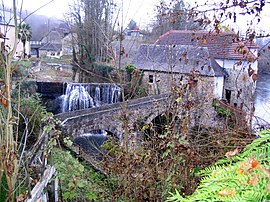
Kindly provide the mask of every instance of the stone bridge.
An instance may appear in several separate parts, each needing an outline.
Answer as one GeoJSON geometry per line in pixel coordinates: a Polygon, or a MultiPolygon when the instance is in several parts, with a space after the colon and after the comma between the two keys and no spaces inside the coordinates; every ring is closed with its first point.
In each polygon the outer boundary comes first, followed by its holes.
{"type": "Polygon", "coordinates": [[[89,133],[94,130],[105,130],[119,136],[124,133],[123,128],[124,119],[128,121],[129,127],[132,128],[137,124],[142,122],[146,124],[150,123],[154,118],[162,114],[167,110],[170,105],[172,98],[167,94],[160,95],[150,96],[119,103],[117,103],[99,107],[86,109],[84,110],[73,111],[56,115],[56,117],[62,121],[61,125],[64,136],[69,136],[74,139],[82,134],[89,133]]]}

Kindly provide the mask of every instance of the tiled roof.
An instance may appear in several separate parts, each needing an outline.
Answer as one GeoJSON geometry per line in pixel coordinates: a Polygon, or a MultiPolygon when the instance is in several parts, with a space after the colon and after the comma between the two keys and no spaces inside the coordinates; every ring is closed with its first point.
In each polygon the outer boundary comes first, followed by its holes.
{"type": "Polygon", "coordinates": [[[44,44],[42,47],[41,46],[39,50],[52,51],[58,51],[62,49],[62,45],[61,44],[57,44],[48,43],[44,44]]]}
{"type": "Polygon", "coordinates": [[[208,76],[224,76],[225,73],[215,60],[210,58],[209,52],[207,47],[201,47],[189,45],[141,45],[137,54],[134,61],[135,66],[139,69],[152,71],[175,72],[179,73],[188,74],[192,72],[196,74],[208,76]]]}
{"type": "Polygon", "coordinates": [[[240,59],[238,60],[244,59],[253,62],[256,60],[256,56],[250,51],[250,48],[258,48],[256,45],[248,46],[250,42],[246,41],[241,41],[239,42],[235,42],[231,44],[232,45],[226,47],[226,57],[224,58],[233,59],[240,59]]]}
{"type": "Polygon", "coordinates": [[[223,33],[225,32],[218,33],[206,31],[198,30],[199,31],[191,30],[172,30],[159,37],[155,44],[164,45],[193,45],[198,46],[207,47],[212,57],[216,58],[229,59],[246,59],[253,58],[253,61],[256,57],[248,48],[258,48],[256,44],[253,42],[248,41],[244,41],[240,38],[234,33],[223,33]],[[239,49],[240,45],[248,51],[244,51],[244,55],[239,49]]]}

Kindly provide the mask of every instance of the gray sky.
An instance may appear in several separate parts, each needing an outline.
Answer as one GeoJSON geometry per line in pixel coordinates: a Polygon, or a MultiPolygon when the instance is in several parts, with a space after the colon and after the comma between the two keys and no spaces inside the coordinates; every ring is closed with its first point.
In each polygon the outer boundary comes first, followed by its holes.
{"type": "MultiPolygon", "coordinates": [[[[125,21],[124,19],[124,24],[128,23],[130,19],[134,19],[138,24],[145,24],[149,23],[152,19],[154,11],[154,6],[157,4],[158,0],[123,0],[123,7],[124,11],[123,14],[125,21]]],[[[53,0],[53,2],[38,10],[37,14],[44,15],[46,15],[50,17],[54,16],[58,18],[63,18],[63,13],[67,12],[69,9],[69,5],[74,1],[72,0],[53,0]]],[[[26,10],[33,11],[49,2],[50,2],[50,0],[17,0],[18,5],[20,5],[22,1],[23,1],[23,10],[26,10]]],[[[11,7],[12,2],[11,0],[8,0],[6,4],[6,2],[4,3],[11,7]]],[[[121,0],[115,0],[117,1],[119,6],[121,6],[121,0]]]]}
{"type": "MultiPolygon", "coordinates": [[[[148,24],[153,21],[154,15],[154,11],[155,5],[157,5],[159,0],[123,0],[123,6],[124,26],[126,26],[130,20],[130,19],[134,19],[140,27],[144,27],[148,24]]],[[[63,14],[68,10],[69,4],[73,2],[73,0],[52,0],[54,1],[38,11],[37,14],[46,15],[50,17],[54,16],[58,18],[63,18],[63,14]]],[[[23,1],[24,6],[23,7],[24,10],[34,10],[51,1],[50,0],[17,0],[18,6],[23,1]]],[[[269,8],[264,8],[264,12],[262,15],[262,22],[258,25],[253,25],[257,29],[266,30],[268,33],[270,29],[269,25],[270,17],[268,12],[270,8],[268,4],[267,7],[269,8]]],[[[237,25],[235,24],[232,26],[238,29],[246,30],[247,20],[250,21],[250,16],[240,16],[237,21],[237,25]]],[[[10,0],[4,0],[7,5],[11,6],[12,1],[10,0]]],[[[185,0],[190,4],[193,4],[196,0],[185,0]]],[[[122,0],[115,0],[121,8],[121,5],[122,0]]],[[[202,3],[208,0],[197,0],[201,5],[202,3]]],[[[211,1],[207,1],[211,3],[221,1],[219,0],[211,1]]]]}
{"type": "MultiPolygon", "coordinates": [[[[72,0],[53,0],[53,2],[44,7],[37,12],[37,14],[44,15],[46,15],[50,17],[54,16],[60,18],[64,17],[63,16],[62,13],[68,10],[68,6],[71,1],[72,3],[72,0]]],[[[23,3],[23,10],[26,10],[33,11],[39,8],[49,2],[51,1],[49,0],[16,0],[18,9],[21,4],[22,1],[23,3]]],[[[11,6],[12,5],[12,1],[10,0],[4,3],[9,5],[7,6],[11,6]]]]}

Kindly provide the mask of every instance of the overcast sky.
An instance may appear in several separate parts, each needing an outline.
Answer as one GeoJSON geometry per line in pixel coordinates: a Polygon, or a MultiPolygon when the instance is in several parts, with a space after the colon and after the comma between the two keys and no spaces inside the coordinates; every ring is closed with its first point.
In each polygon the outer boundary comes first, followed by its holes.
{"type": "MultiPolygon", "coordinates": [[[[123,13],[125,21],[124,24],[128,23],[130,19],[134,19],[138,24],[143,24],[145,25],[151,21],[153,17],[155,5],[157,5],[158,0],[123,0],[123,3],[124,13],[123,13]]],[[[44,15],[51,17],[54,16],[58,18],[63,18],[63,13],[67,12],[69,9],[69,5],[74,1],[72,0],[53,0],[52,2],[47,5],[36,12],[37,14],[44,15]]],[[[33,11],[39,8],[47,3],[51,1],[52,0],[17,0],[18,6],[19,7],[20,6],[22,1],[23,1],[23,10],[33,11]]],[[[11,6],[12,6],[12,1],[10,0],[4,0],[6,5],[11,6]]],[[[116,0],[116,1],[120,7],[121,5],[121,0],[116,0]]]]}
{"type": "MultiPolygon", "coordinates": [[[[62,12],[63,13],[67,11],[69,3],[73,1],[71,0],[53,0],[50,4],[49,2],[52,0],[16,0],[18,9],[23,1],[23,10],[33,11],[39,8],[48,3],[49,3],[49,4],[42,8],[37,12],[37,14],[44,15],[51,17],[54,16],[58,18],[62,18],[63,16],[62,12]]],[[[6,5],[11,6],[12,4],[12,0],[4,0],[6,5]]]]}
{"type": "MultiPolygon", "coordinates": [[[[130,19],[134,19],[140,27],[144,27],[148,24],[152,22],[154,17],[154,10],[156,5],[158,4],[159,0],[123,0],[123,6],[124,26],[127,25],[130,19]]],[[[54,16],[58,18],[63,18],[63,13],[67,12],[70,4],[74,1],[72,0],[53,0],[54,1],[40,9],[37,13],[41,15],[46,15],[50,17],[54,16]]],[[[37,9],[42,6],[51,1],[51,0],[16,0],[19,6],[21,1],[23,1],[23,10],[27,10],[32,11],[37,9]]],[[[261,15],[263,16],[262,21],[259,26],[261,29],[270,30],[269,24],[270,18],[269,13],[267,8],[264,8],[264,13],[261,15]]],[[[246,22],[247,16],[243,17],[239,17],[239,25],[235,25],[234,27],[243,27],[244,30],[247,24],[246,22]]],[[[11,6],[12,0],[1,0],[4,1],[11,6]]],[[[186,0],[189,4],[193,4],[196,0],[186,0]]],[[[121,8],[121,0],[115,0],[118,4],[121,8]]],[[[206,0],[197,0],[201,5],[206,0]]],[[[221,1],[219,0],[213,1],[207,0],[211,3],[221,1]]]]}

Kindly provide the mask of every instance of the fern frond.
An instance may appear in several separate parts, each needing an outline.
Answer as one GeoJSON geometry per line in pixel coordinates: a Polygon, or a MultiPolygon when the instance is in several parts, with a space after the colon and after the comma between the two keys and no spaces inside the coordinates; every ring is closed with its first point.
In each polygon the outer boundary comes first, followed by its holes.
{"type": "Polygon", "coordinates": [[[193,195],[184,198],[177,192],[171,196],[169,201],[179,201],[183,202],[204,201],[243,201],[247,202],[269,200],[270,196],[269,185],[270,187],[270,174],[269,170],[270,166],[270,130],[268,129],[260,133],[260,138],[255,140],[243,150],[243,152],[229,159],[220,160],[215,164],[204,169],[204,170],[199,173],[204,176],[201,183],[193,194],[193,195]]]}

